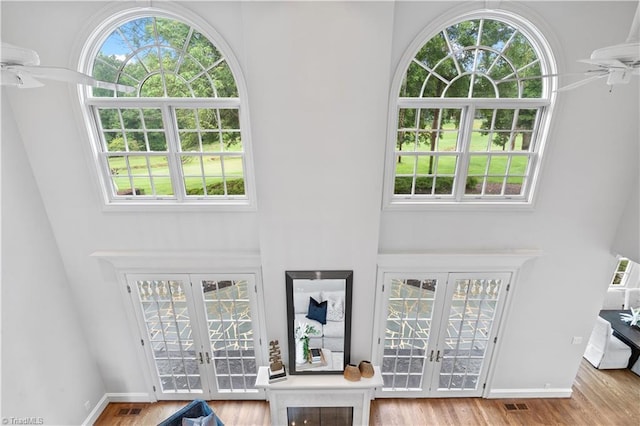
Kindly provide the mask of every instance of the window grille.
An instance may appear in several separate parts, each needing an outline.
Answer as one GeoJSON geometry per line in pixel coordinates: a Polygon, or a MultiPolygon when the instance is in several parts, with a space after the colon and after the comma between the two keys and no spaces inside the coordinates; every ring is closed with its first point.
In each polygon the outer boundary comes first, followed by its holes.
{"type": "Polygon", "coordinates": [[[134,87],[132,94],[99,88],[87,88],[83,95],[95,141],[94,149],[107,204],[141,203],[146,204],[206,204],[249,205],[251,201],[250,167],[246,119],[243,113],[238,81],[228,58],[205,34],[178,19],[161,16],[137,16],[106,33],[96,49],[89,66],[91,74],[98,79],[134,87]]]}
{"type": "Polygon", "coordinates": [[[387,161],[387,198],[390,204],[443,203],[530,202],[540,160],[552,98],[551,78],[541,77],[551,72],[552,68],[543,48],[530,31],[510,20],[479,16],[450,25],[424,43],[409,62],[396,89],[398,94],[395,112],[391,117],[395,131],[391,136],[393,153],[387,161]]]}

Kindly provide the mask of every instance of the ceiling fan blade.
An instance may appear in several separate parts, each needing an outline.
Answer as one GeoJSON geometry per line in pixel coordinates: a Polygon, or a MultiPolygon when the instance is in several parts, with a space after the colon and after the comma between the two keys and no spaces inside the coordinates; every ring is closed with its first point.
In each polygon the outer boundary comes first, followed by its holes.
{"type": "Polygon", "coordinates": [[[557,93],[558,92],[568,91],[581,86],[589,83],[596,80],[608,76],[608,72],[603,74],[599,74],[591,76],[579,81],[557,89],[557,93]]]}
{"type": "Polygon", "coordinates": [[[598,75],[602,74],[606,75],[608,71],[603,69],[598,69],[596,70],[589,70],[582,72],[559,73],[549,74],[544,74],[536,76],[530,76],[515,78],[510,78],[499,80],[499,83],[505,82],[534,80],[536,79],[554,77],[560,77],[572,75],[591,75],[598,74],[598,75]]]}
{"type": "Polygon", "coordinates": [[[39,65],[40,61],[37,52],[30,49],[16,46],[2,41],[0,45],[0,60],[3,64],[12,65],[39,65]]]}
{"type": "Polygon", "coordinates": [[[1,70],[1,77],[0,81],[1,85],[6,86],[14,86],[20,88],[32,88],[39,87],[43,86],[43,83],[33,77],[30,73],[21,71],[19,67],[5,67],[3,66],[1,70]]]}
{"type": "Polygon", "coordinates": [[[614,68],[625,69],[629,67],[617,59],[583,59],[577,61],[583,63],[598,66],[605,68],[614,68]]]}
{"type": "Polygon", "coordinates": [[[499,80],[499,83],[506,82],[521,81],[525,81],[538,79],[543,78],[560,76],[562,74],[546,74],[534,76],[516,77],[503,79],[499,80]]]}
{"type": "Polygon", "coordinates": [[[30,66],[10,67],[16,69],[22,68],[28,73],[40,78],[71,83],[87,85],[120,92],[130,93],[135,91],[135,88],[129,86],[113,83],[101,81],[80,72],[64,68],[54,67],[30,66]]]}
{"type": "Polygon", "coordinates": [[[18,78],[17,74],[11,71],[5,70],[4,68],[0,70],[0,85],[5,86],[18,86],[21,84],[21,80],[18,78]]]}

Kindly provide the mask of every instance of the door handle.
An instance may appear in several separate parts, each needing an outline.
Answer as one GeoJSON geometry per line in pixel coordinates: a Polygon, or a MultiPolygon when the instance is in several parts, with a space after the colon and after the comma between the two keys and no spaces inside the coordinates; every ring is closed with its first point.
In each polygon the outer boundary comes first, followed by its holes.
{"type": "Polygon", "coordinates": [[[431,350],[429,358],[429,362],[433,362],[434,352],[434,350],[431,350]]]}
{"type": "Polygon", "coordinates": [[[200,364],[204,364],[203,357],[203,356],[202,352],[199,352],[199,360],[200,364]]]}
{"type": "Polygon", "coordinates": [[[207,364],[210,364],[210,356],[208,352],[205,352],[207,364]]]}
{"type": "Polygon", "coordinates": [[[440,356],[440,350],[437,351],[436,362],[440,362],[442,358],[440,356]]]}

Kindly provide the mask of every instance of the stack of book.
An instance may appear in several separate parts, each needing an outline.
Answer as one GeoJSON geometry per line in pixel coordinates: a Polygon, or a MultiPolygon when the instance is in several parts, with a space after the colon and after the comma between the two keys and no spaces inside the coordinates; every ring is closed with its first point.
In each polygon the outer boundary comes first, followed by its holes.
{"type": "Polygon", "coordinates": [[[310,362],[313,364],[317,364],[322,363],[323,359],[322,353],[321,349],[317,348],[312,348],[308,351],[310,351],[310,362]]]}
{"type": "Polygon", "coordinates": [[[280,363],[280,369],[276,370],[272,370],[271,366],[269,366],[269,382],[272,383],[282,381],[287,379],[286,370],[284,365],[280,363]]]}
{"type": "Polygon", "coordinates": [[[270,347],[269,352],[270,358],[269,371],[269,382],[272,383],[284,380],[286,380],[286,370],[281,358],[281,354],[278,340],[270,341],[270,347]]]}

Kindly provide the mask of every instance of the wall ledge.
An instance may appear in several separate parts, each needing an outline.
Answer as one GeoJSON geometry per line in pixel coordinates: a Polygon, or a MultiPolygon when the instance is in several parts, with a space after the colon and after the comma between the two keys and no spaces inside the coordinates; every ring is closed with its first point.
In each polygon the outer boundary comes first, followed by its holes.
{"type": "Polygon", "coordinates": [[[543,255],[543,251],[538,249],[514,249],[488,250],[463,250],[408,252],[392,252],[378,253],[377,259],[378,267],[384,270],[396,268],[407,270],[414,268],[427,272],[433,270],[455,267],[456,272],[496,270],[496,268],[517,269],[527,262],[543,255]]]}
{"type": "Polygon", "coordinates": [[[193,272],[204,269],[209,270],[243,268],[250,268],[255,269],[261,267],[261,258],[259,252],[250,252],[240,251],[236,252],[204,251],[190,251],[142,250],[135,251],[127,250],[101,250],[91,253],[90,257],[106,261],[118,269],[145,269],[161,267],[167,269],[176,269],[184,271],[186,267],[193,272]]]}

